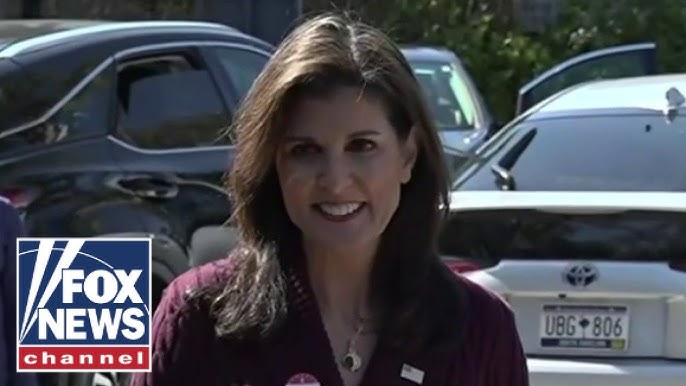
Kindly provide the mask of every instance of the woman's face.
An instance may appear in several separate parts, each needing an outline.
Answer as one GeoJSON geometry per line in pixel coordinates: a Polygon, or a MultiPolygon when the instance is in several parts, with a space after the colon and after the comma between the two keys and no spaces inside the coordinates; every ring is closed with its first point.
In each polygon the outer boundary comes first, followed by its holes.
{"type": "Polygon", "coordinates": [[[324,98],[305,98],[297,104],[289,120],[286,134],[278,149],[276,157],[276,167],[286,209],[291,220],[303,233],[305,242],[326,248],[355,248],[374,247],[398,207],[401,185],[409,181],[416,156],[416,145],[412,135],[408,141],[402,142],[389,122],[383,105],[371,96],[360,96],[359,88],[343,87],[324,98]]]}

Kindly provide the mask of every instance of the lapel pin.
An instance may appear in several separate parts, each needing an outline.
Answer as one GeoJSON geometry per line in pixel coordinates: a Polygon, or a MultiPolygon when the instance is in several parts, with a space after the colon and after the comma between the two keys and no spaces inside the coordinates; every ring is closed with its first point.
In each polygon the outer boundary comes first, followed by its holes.
{"type": "Polygon", "coordinates": [[[290,377],[287,382],[285,386],[321,386],[318,380],[312,374],[304,373],[300,373],[290,377]]]}
{"type": "Polygon", "coordinates": [[[423,383],[425,373],[421,370],[411,366],[407,364],[403,364],[401,371],[401,378],[411,381],[419,385],[423,383]]]}

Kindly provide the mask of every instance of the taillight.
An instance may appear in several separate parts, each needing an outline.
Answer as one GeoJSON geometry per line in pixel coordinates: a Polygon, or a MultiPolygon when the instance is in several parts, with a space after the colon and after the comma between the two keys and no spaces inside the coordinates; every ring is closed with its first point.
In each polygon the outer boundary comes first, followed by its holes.
{"type": "Polygon", "coordinates": [[[26,189],[0,189],[0,195],[9,200],[10,204],[18,210],[22,210],[29,206],[31,203],[37,197],[37,193],[35,191],[26,189]]]}
{"type": "Polygon", "coordinates": [[[452,272],[459,274],[469,272],[480,270],[482,268],[476,264],[459,258],[451,257],[444,257],[443,260],[444,262],[452,272]]]}

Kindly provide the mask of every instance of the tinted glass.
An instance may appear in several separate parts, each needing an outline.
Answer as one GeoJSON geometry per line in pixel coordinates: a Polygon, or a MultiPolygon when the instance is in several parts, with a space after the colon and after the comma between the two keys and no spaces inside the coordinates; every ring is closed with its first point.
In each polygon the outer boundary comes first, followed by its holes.
{"type": "Polygon", "coordinates": [[[242,100],[249,90],[253,83],[270,58],[266,55],[243,49],[223,47],[217,47],[214,51],[238,94],[239,100],[242,100]]]}
{"type": "Polygon", "coordinates": [[[0,63],[0,132],[9,129],[24,123],[26,119],[21,112],[20,106],[24,104],[20,101],[29,99],[31,90],[26,85],[26,76],[17,65],[11,62],[3,59],[0,63]]]}
{"type": "Polygon", "coordinates": [[[635,52],[628,52],[603,56],[577,64],[557,73],[530,90],[526,96],[526,104],[525,109],[562,90],[573,85],[596,79],[616,78],[645,75],[648,71],[646,65],[647,61],[646,56],[650,54],[645,51],[639,51],[635,52]]]}
{"type": "Polygon", "coordinates": [[[58,54],[46,53],[42,58],[28,63],[22,63],[21,70],[15,68],[4,74],[3,67],[8,68],[4,63],[0,64],[0,86],[3,90],[5,103],[9,103],[7,110],[0,104],[0,128],[4,129],[23,125],[42,117],[59,103],[85,78],[90,74],[102,63],[103,59],[98,57],[87,58],[75,53],[58,54]]]}
{"type": "Polygon", "coordinates": [[[470,162],[460,172],[460,177],[455,187],[464,190],[492,190],[497,188],[491,166],[502,162],[512,165],[509,170],[515,181],[517,190],[569,191],[686,191],[686,173],[682,170],[686,162],[686,120],[679,118],[669,125],[661,114],[548,119],[522,123],[507,129],[491,141],[479,152],[481,158],[470,162]],[[522,138],[535,127],[536,133],[518,157],[510,150],[522,143],[522,138]]]}
{"type": "Polygon", "coordinates": [[[442,253],[477,261],[485,266],[492,266],[502,259],[550,260],[569,259],[572,255],[588,260],[619,261],[652,261],[683,260],[686,255],[686,219],[683,214],[639,211],[630,211],[608,214],[582,215],[548,213],[532,210],[484,210],[462,212],[450,216],[442,229],[439,244],[442,253]]]}
{"type": "Polygon", "coordinates": [[[476,109],[467,85],[457,68],[450,63],[414,61],[410,63],[418,80],[421,85],[438,126],[445,130],[467,129],[475,126],[476,109]]]}
{"type": "Polygon", "coordinates": [[[206,69],[193,68],[182,56],[165,56],[167,57],[152,58],[132,63],[120,70],[118,78],[118,90],[119,106],[117,132],[121,138],[142,148],[155,149],[166,149],[216,145],[224,143],[225,137],[220,135],[229,125],[230,119],[223,102],[209,73],[206,69]]]}
{"type": "Polygon", "coordinates": [[[108,130],[113,90],[115,79],[115,69],[113,64],[95,77],[77,93],[47,121],[46,125],[58,127],[72,137],[81,137],[99,133],[104,133],[108,130]]]}
{"type": "MultiPolygon", "coordinates": [[[[110,66],[94,78],[46,120],[35,125],[0,139],[0,153],[6,154],[20,152],[38,146],[43,146],[105,132],[108,128],[112,92],[114,84],[114,66],[110,66]]],[[[11,99],[7,102],[11,104],[11,99]]]]}

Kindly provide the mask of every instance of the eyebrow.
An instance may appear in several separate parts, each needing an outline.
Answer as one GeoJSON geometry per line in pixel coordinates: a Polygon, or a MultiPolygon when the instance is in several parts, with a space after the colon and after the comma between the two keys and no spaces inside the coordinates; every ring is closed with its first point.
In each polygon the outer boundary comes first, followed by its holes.
{"type": "MultiPolygon", "coordinates": [[[[286,135],[284,138],[284,142],[311,142],[315,141],[314,137],[299,135],[286,135]]],[[[352,133],[347,137],[351,138],[355,138],[369,136],[380,136],[381,132],[374,130],[364,130],[358,131],[352,133]]]]}

